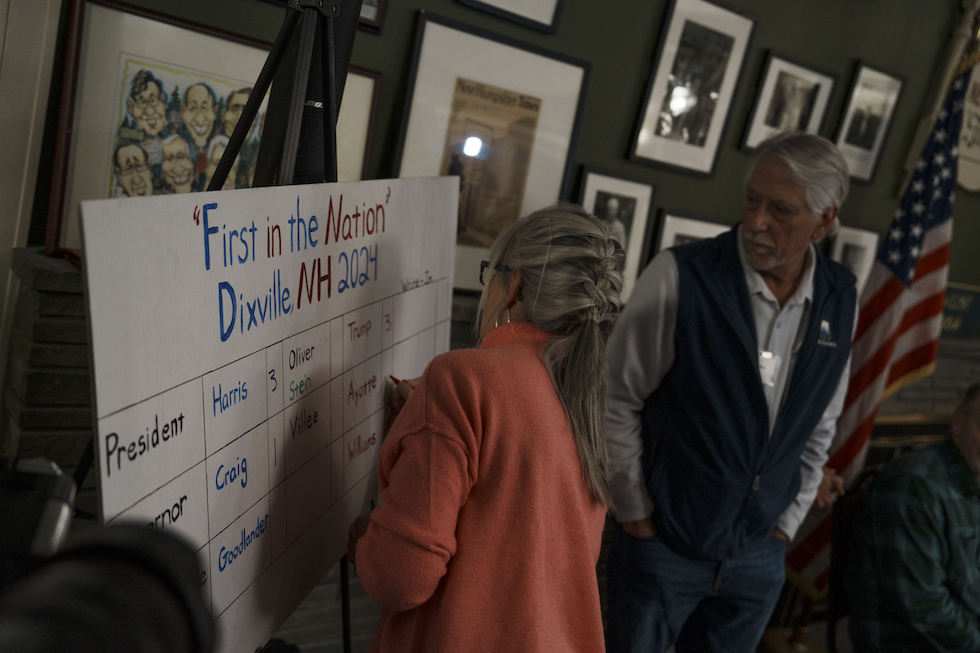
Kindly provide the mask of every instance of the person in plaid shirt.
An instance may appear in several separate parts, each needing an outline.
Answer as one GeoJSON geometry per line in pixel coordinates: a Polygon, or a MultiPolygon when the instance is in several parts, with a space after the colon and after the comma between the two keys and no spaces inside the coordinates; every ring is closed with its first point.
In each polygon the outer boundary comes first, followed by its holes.
{"type": "Polygon", "coordinates": [[[951,419],[951,437],[907,454],[887,465],[869,488],[854,517],[850,567],[847,576],[847,595],[851,606],[850,633],[856,651],[980,652],[980,384],[973,384],[951,419]]]}

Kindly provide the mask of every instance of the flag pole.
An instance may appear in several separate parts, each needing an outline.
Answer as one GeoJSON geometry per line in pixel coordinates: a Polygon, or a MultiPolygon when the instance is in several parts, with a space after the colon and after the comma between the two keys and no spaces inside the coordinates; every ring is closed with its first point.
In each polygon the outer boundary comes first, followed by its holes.
{"type": "Polygon", "coordinates": [[[961,73],[959,69],[967,46],[975,39],[974,22],[980,9],[980,0],[962,0],[961,5],[963,13],[947,45],[945,69],[931,109],[920,119],[903,167],[904,175],[901,184],[896,190],[896,196],[900,197],[904,195],[914,173],[914,166],[931,132],[933,126],[941,110],[953,79],[961,73]]]}

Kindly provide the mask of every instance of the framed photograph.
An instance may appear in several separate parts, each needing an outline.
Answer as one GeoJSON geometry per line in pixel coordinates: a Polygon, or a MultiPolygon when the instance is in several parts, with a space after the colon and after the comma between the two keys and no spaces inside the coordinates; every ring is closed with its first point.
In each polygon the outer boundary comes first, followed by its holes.
{"type": "Polygon", "coordinates": [[[831,250],[831,259],[842,264],[857,277],[857,289],[859,297],[870,274],[877,255],[879,236],[878,232],[842,226],[839,233],[834,239],[831,250]]]}
{"type": "Polygon", "coordinates": [[[420,19],[396,161],[398,177],[460,176],[460,193],[454,287],[480,291],[479,266],[500,231],[519,217],[554,203],[566,195],[575,141],[590,64],[423,12],[420,19]]]}
{"type": "Polygon", "coordinates": [[[464,5],[479,9],[536,30],[552,34],[556,33],[563,0],[458,0],[464,5]]]}
{"type": "MultiPolygon", "coordinates": [[[[378,34],[380,34],[387,8],[388,0],[362,0],[358,26],[366,31],[378,34]]],[[[265,1],[284,7],[287,5],[286,0],[267,0],[265,1]]]]}
{"type": "Polygon", "coordinates": [[[630,160],[659,164],[682,171],[706,175],[712,173],[733,97],[755,23],[754,19],[705,0],[673,0],[661,40],[661,46],[646,93],[630,152],[630,160]]]}
{"type": "Polygon", "coordinates": [[[383,24],[388,3],[388,0],[362,0],[359,21],[359,27],[380,35],[383,24]]]}
{"type": "Polygon", "coordinates": [[[658,253],[665,249],[717,236],[731,229],[732,225],[721,224],[688,217],[684,217],[664,211],[661,216],[656,248],[654,254],[658,253]]]}
{"type": "Polygon", "coordinates": [[[654,222],[650,219],[654,203],[655,187],[647,182],[597,170],[584,166],[579,201],[582,206],[607,222],[626,253],[624,269],[624,285],[621,299],[625,303],[628,299],[635,281],[647,262],[646,258],[654,222]]]}
{"type": "MultiPolygon", "coordinates": [[[[66,53],[66,68],[76,75],[74,90],[67,81],[62,90],[62,106],[69,129],[58,131],[55,161],[66,160],[64,178],[53,177],[45,249],[79,248],[78,207],[81,200],[205,191],[272,46],[112,1],[88,0],[83,3],[84,18],[78,48],[66,53]]],[[[339,117],[338,168],[342,180],[359,180],[366,171],[380,74],[351,66],[339,117]]],[[[224,186],[224,190],[250,187],[264,122],[264,101],[224,186]]]]}
{"type": "Polygon", "coordinates": [[[382,75],[380,72],[353,65],[349,66],[339,113],[337,117],[337,144],[338,156],[337,163],[338,181],[354,181],[370,178],[370,155],[373,142],[382,75]]]}
{"type": "Polygon", "coordinates": [[[770,51],[765,65],[752,112],[743,140],[743,148],[752,150],[761,142],[775,133],[783,131],[798,131],[813,134],[819,133],[836,80],[834,76],[794,62],[783,56],[770,51]]]}
{"type": "Polygon", "coordinates": [[[882,148],[905,82],[897,77],[859,61],[836,137],[836,144],[847,160],[851,177],[869,183],[873,177],[882,148]]]}

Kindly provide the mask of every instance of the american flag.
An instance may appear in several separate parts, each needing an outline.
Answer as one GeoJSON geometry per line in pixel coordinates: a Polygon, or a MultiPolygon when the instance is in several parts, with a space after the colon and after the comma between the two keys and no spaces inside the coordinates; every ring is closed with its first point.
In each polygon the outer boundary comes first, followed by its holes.
{"type": "MultiPolygon", "coordinates": [[[[843,475],[848,484],[861,473],[880,401],[904,386],[931,373],[935,365],[948,270],[959,138],[965,89],[970,75],[969,69],[955,79],[888,231],[884,233],[874,266],[861,295],[859,319],[852,350],[849,386],[827,465],[843,475]]],[[[787,555],[787,573],[812,594],[821,595],[828,587],[830,559],[831,510],[812,507],[787,555]]]]}

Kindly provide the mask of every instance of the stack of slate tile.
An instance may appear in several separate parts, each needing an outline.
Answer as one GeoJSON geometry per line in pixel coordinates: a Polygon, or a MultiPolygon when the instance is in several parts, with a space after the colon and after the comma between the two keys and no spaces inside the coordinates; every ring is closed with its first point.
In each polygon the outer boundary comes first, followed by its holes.
{"type": "Polygon", "coordinates": [[[92,417],[87,327],[85,317],[82,274],[65,260],[47,257],[33,249],[22,248],[14,250],[12,267],[20,282],[11,335],[3,390],[0,399],[0,442],[3,446],[0,455],[19,459],[40,456],[53,461],[70,474],[78,463],[92,435],[92,417]]]}

